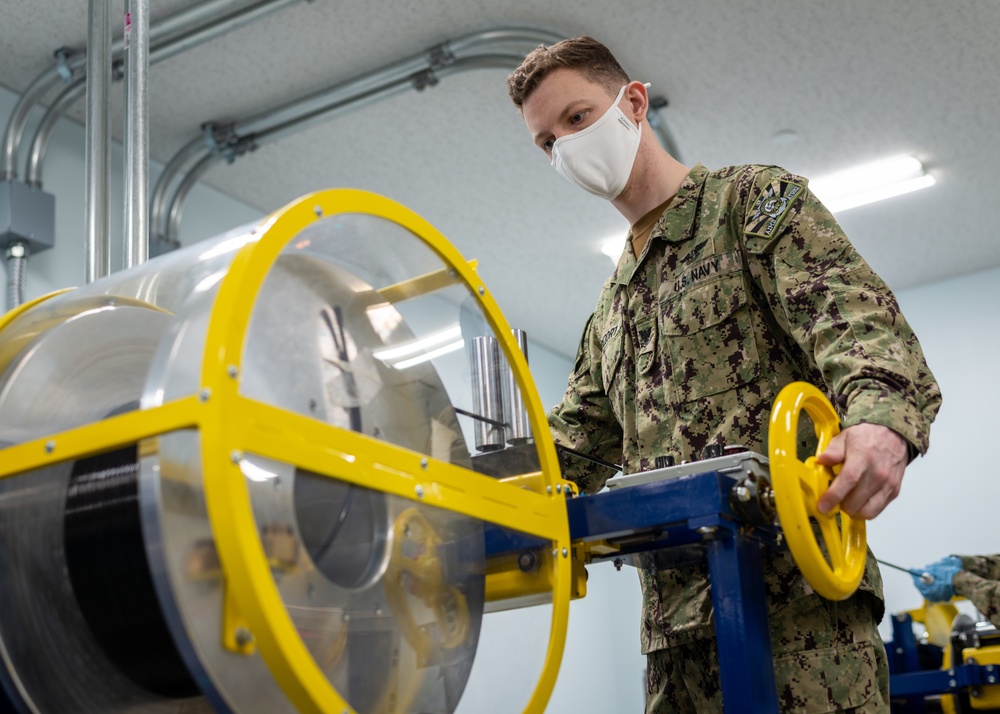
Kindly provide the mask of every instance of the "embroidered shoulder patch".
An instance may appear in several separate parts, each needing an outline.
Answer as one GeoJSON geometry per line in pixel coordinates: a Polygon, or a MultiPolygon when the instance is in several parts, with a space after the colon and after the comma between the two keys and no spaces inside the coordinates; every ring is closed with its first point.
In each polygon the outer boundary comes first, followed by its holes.
{"type": "Polygon", "coordinates": [[[800,185],[787,181],[777,179],[772,181],[748,210],[745,222],[744,233],[769,238],[775,233],[791,206],[802,196],[804,187],[800,185]]]}

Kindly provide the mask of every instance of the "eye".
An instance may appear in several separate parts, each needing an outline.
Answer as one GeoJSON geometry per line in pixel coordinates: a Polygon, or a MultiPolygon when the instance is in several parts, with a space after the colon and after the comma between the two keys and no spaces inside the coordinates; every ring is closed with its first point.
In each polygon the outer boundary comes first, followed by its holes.
{"type": "Polygon", "coordinates": [[[575,125],[583,121],[586,112],[581,111],[576,113],[571,116],[569,120],[571,125],[575,125]]]}
{"type": "Polygon", "coordinates": [[[544,141],[541,147],[546,153],[550,152],[554,143],[554,138],[551,137],[544,141]]]}

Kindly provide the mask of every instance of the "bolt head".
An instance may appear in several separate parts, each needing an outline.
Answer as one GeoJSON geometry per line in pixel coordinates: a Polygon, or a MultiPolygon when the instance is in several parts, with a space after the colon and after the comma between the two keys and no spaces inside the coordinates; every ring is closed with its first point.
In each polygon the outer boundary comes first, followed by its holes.
{"type": "Polygon", "coordinates": [[[230,458],[233,464],[238,464],[242,461],[243,457],[243,453],[238,450],[233,450],[230,455],[230,458]]]}
{"type": "Polygon", "coordinates": [[[237,644],[241,647],[245,647],[253,643],[254,639],[253,635],[246,627],[238,627],[235,632],[235,637],[237,644]]]}
{"type": "Polygon", "coordinates": [[[415,492],[417,497],[422,499],[424,496],[424,489],[422,485],[417,485],[415,488],[415,492]]]}
{"type": "Polygon", "coordinates": [[[52,453],[56,446],[56,442],[51,440],[46,442],[45,447],[45,453],[52,453]]]}
{"type": "Polygon", "coordinates": [[[211,395],[211,389],[206,387],[202,389],[198,392],[198,397],[199,401],[204,403],[208,401],[211,395]]]}
{"type": "Polygon", "coordinates": [[[239,374],[239,368],[235,365],[228,365],[227,369],[227,373],[230,378],[236,378],[239,374]]]}

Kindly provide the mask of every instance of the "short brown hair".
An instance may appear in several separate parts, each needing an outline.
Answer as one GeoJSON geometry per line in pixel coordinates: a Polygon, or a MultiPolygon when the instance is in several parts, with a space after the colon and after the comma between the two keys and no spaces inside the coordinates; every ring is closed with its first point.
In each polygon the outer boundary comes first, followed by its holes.
{"type": "Polygon", "coordinates": [[[613,94],[630,81],[629,77],[607,47],[592,37],[582,36],[560,41],[548,47],[541,45],[527,55],[507,79],[509,94],[514,104],[520,109],[544,78],[554,70],[563,67],[580,70],[591,80],[604,86],[613,94]]]}

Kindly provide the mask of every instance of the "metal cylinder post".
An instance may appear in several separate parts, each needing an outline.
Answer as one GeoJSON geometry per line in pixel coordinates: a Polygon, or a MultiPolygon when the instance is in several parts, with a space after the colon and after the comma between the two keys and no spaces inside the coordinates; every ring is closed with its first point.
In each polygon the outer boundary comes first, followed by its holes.
{"type": "Polygon", "coordinates": [[[147,81],[149,62],[149,0],[127,0],[125,20],[126,95],[125,152],[125,211],[123,261],[125,270],[143,263],[148,259],[149,235],[148,202],[148,105],[147,81]]]}
{"type": "Polygon", "coordinates": [[[88,284],[110,273],[109,229],[110,198],[109,185],[110,141],[110,127],[111,41],[109,0],[89,0],[88,15],[86,139],[85,279],[88,284]]]}
{"type": "MultiPolygon", "coordinates": [[[[505,367],[503,373],[503,410],[508,426],[507,442],[515,445],[526,443],[532,438],[532,432],[527,410],[522,393],[516,381],[513,370],[505,360],[505,367]]],[[[522,329],[512,329],[513,334],[520,350],[527,361],[528,353],[527,335],[522,329]]]]}
{"type": "Polygon", "coordinates": [[[491,336],[473,337],[471,343],[470,362],[472,385],[473,408],[477,418],[475,429],[475,442],[477,451],[490,451],[504,448],[505,442],[505,430],[503,410],[502,388],[500,377],[500,355],[497,340],[491,336]]]}

